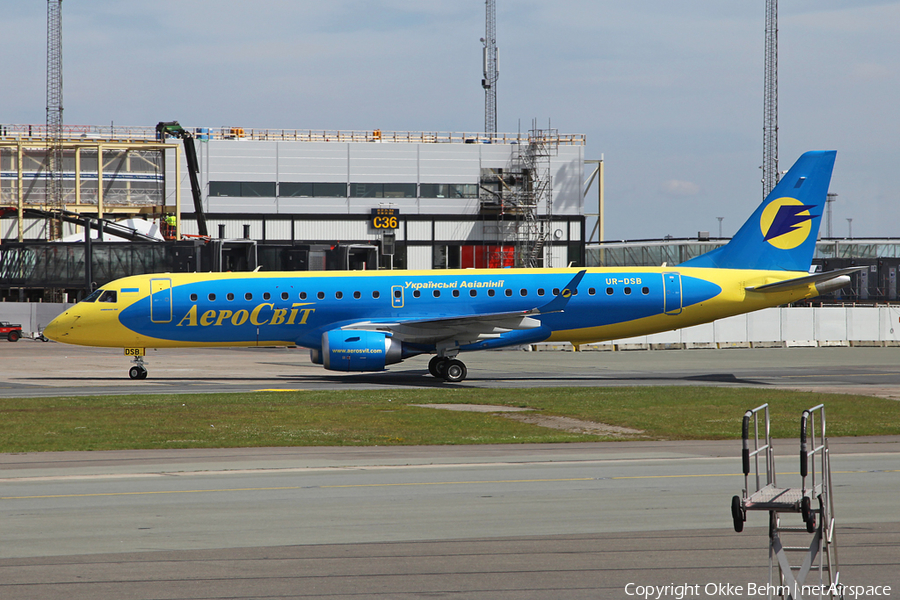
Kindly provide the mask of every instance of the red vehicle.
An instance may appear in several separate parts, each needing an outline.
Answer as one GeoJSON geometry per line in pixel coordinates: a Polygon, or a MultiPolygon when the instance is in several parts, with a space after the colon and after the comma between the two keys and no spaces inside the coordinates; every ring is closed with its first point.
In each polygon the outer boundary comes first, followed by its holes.
{"type": "Polygon", "coordinates": [[[0,321],[0,338],[4,337],[11,342],[17,342],[22,336],[22,328],[20,324],[14,324],[4,321],[0,321]]]}

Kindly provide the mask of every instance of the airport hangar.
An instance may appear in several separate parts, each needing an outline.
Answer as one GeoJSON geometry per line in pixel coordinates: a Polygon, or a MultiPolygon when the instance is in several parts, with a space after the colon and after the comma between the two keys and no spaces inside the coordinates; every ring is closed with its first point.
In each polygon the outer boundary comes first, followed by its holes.
{"type": "MultiPolygon", "coordinates": [[[[559,267],[584,264],[585,224],[583,190],[585,136],[535,129],[519,134],[280,130],[238,128],[184,128],[196,150],[200,212],[194,208],[187,144],[157,127],[65,127],[61,162],[62,206],[49,206],[48,140],[41,125],[0,126],[0,205],[4,254],[23,244],[29,246],[28,264],[42,263],[40,244],[70,239],[69,276],[48,264],[29,280],[18,281],[30,293],[40,287],[80,288],[84,285],[82,249],[85,223],[116,233],[114,222],[127,218],[145,219],[166,231],[166,216],[176,216],[174,230],[163,232],[169,243],[213,247],[212,258],[200,251],[157,260],[158,248],[141,259],[99,259],[111,244],[93,244],[94,284],[135,272],[276,269],[402,268],[411,269],[530,266],[559,267]],[[107,274],[103,263],[118,263],[107,274]],[[205,236],[200,228],[201,215],[206,225],[205,236]]],[[[144,233],[132,238],[132,253],[153,242],[144,233]]],[[[60,252],[47,250],[60,261],[60,252]]],[[[17,262],[6,255],[6,265],[17,262]]]]}

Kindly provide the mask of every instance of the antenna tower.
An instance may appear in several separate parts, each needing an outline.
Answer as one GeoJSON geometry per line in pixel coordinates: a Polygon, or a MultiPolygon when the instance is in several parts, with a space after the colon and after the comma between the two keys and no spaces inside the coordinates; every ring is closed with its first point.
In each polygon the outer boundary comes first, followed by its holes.
{"type": "Polygon", "coordinates": [[[496,84],[499,76],[498,49],[496,45],[496,19],[495,0],[486,0],[486,10],[485,37],[481,39],[483,43],[483,73],[482,86],[485,91],[485,133],[492,135],[497,133],[497,107],[496,84]]]}
{"type": "MultiPolygon", "coordinates": [[[[63,165],[62,136],[63,114],[62,37],[61,14],[62,0],[48,0],[47,27],[47,67],[46,112],[48,175],[46,190],[46,202],[51,209],[64,209],[62,177],[63,165]]],[[[50,224],[49,239],[61,238],[61,221],[52,218],[50,224]]]]}
{"type": "Polygon", "coordinates": [[[778,85],[777,71],[778,53],[777,0],[766,0],[765,57],[764,108],[763,173],[763,199],[767,196],[778,182],[780,175],[778,169],[778,85]]]}

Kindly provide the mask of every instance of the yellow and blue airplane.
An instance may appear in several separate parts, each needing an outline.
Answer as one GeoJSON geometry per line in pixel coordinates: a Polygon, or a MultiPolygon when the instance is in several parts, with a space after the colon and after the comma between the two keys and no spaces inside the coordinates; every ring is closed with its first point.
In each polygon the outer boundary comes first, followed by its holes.
{"type": "Polygon", "coordinates": [[[728,244],[676,266],[633,268],[497,269],[422,271],[222,273],[168,273],[131,276],[111,282],[61,314],[44,329],[44,335],[57,341],[80,345],[122,348],[135,361],[128,374],[134,380],[148,377],[143,358],[147,348],[231,346],[300,346],[310,349],[312,362],[337,371],[377,371],[415,355],[434,354],[428,366],[432,375],[450,382],[463,381],[468,373],[459,353],[546,341],[567,341],[577,345],[677,329],[816,296],[847,285],[852,268],[810,275],[809,270],[836,154],[833,150],[804,153],[728,244]]]}

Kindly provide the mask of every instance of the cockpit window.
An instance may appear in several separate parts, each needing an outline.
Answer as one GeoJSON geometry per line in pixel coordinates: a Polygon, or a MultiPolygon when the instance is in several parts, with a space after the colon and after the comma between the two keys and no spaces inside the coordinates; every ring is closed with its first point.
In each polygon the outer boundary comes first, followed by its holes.
{"type": "Polygon", "coordinates": [[[117,291],[113,290],[107,290],[100,296],[99,301],[100,302],[114,303],[117,302],[117,291]]]}
{"type": "Polygon", "coordinates": [[[98,289],[82,300],[82,302],[94,302],[106,291],[102,289],[98,289]]]}

